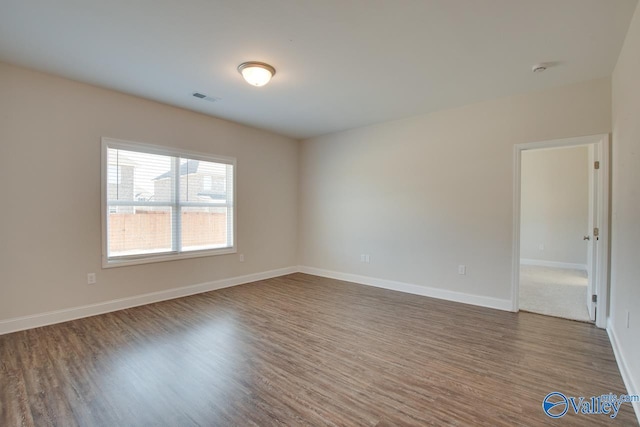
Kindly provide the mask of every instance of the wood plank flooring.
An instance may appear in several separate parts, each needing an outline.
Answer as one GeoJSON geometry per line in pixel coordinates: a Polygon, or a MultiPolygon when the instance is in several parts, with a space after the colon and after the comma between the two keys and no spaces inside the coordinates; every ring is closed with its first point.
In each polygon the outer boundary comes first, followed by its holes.
{"type": "Polygon", "coordinates": [[[560,420],[549,419],[542,411],[542,398],[551,391],[586,397],[626,393],[605,331],[588,324],[526,313],[516,314],[431,299],[302,274],[292,275],[32,330],[0,336],[0,426],[399,426],[448,425],[471,426],[557,425],[568,426],[603,425],[638,425],[630,403],[624,403],[616,419],[601,415],[575,415],[571,411],[560,420]]]}

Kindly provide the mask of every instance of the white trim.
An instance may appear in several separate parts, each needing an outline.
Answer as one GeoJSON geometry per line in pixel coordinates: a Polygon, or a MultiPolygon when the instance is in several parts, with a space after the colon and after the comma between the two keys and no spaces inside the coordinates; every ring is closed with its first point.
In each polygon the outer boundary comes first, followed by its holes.
{"type": "Polygon", "coordinates": [[[518,144],[516,145],[520,150],[541,149],[551,149],[567,147],[591,145],[592,144],[596,144],[600,142],[605,138],[608,140],[608,134],[599,134],[595,135],[592,135],[577,137],[566,138],[542,141],[518,144]]]}
{"type": "Polygon", "coordinates": [[[520,265],[526,265],[547,267],[556,268],[567,269],[582,270],[587,271],[587,264],[569,263],[544,260],[520,258],[520,265]]]}
{"type": "Polygon", "coordinates": [[[597,272],[597,276],[596,292],[598,300],[596,304],[597,313],[596,320],[596,326],[603,328],[607,328],[607,321],[609,314],[609,260],[610,256],[609,239],[609,211],[611,203],[610,196],[610,135],[601,135],[600,143],[595,146],[600,150],[599,155],[600,166],[598,170],[598,174],[596,185],[599,187],[597,191],[599,200],[605,201],[598,203],[598,225],[599,229],[598,246],[596,254],[597,272]]]}
{"type": "Polygon", "coordinates": [[[236,158],[232,157],[213,154],[183,149],[179,149],[167,146],[146,143],[107,137],[102,137],[101,140],[104,144],[107,140],[109,147],[116,147],[124,150],[175,157],[186,156],[190,159],[227,164],[236,166],[236,158]]]}
{"type": "MultiPolygon", "coordinates": [[[[640,389],[634,381],[629,369],[618,340],[610,318],[609,319],[606,330],[608,334],[621,376],[626,387],[626,395],[640,395],[640,389]]],[[[632,404],[639,423],[640,425],[640,402],[633,402],[632,404]]]]}
{"type": "Polygon", "coordinates": [[[205,257],[228,254],[233,254],[237,253],[237,247],[223,247],[225,248],[201,250],[161,253],[156,253],[142,254],[137,256],[120,258],[114,257],[109,260],[108,263],[102,265],[102,269],[114,268],[126,266],[146,264],[195,258],[205,257]]]}
{"type": "MultiPolygon", "coordinates": [[[[598,214],[598,197],[603,196],[599,194],[598,181],[596,175],[597,171],[593,170],[588,166],[589,171],[588,176],[588,209],[586,237],[590,237],[587,242],[587,293],[584,295],[590,321],[595,322],[597,315],[597,304],[593,302],[592,296],[597,294],[597,270],[598,265],[597,260],[597,237],[591,237],[594,224],[597,224],[598,214]]],[[[599,155],[596,151],[596,144],[588,145],[588,165],[595,164],[595,161],[599,161],[599,155]]]]}
{"type": "Polygon", "coordinates": [[[470,294],[425,286],[371,277],[339,272],[304,266],[299,266],[299,271],[303,273],[350,282],[407,293],[473,305],[507,311],[511,311],[511,301],[509,300],[470,294]]]}
{"type": "Polygon", "coordinates": [[[598,227],[600,231],[599,246],[597,253],[597,274],[596,294],[598,294],[596,324],[599,328],[605,328],[607,323],[608,305],[608,294],[609,284],[608,280],[609,236],[609,220],[608,216],[609,202],[609,149],[610,139],[608,134],[602,134],[579,137],[560,139],[537,142],[518,144],[514,145],[513,190],[513,228],[512,251],[512,282],[511,303],[512,311],[518,311],[520,256],[520,214],[521,192],[521,155],[522,151],[534,149],[551,149],[576,146],[583,146],[595,144],[598,149],[600,165],[598,180],[598,190],[604,202],[599,202],[599,210],[598,227]]]}
{"type": "Polygon", "coordinates": [[[513,212],[512,231],[513,238],[512,249],[512,272],[511,311],[515,312],[519,312],[519,292],[520,270],[520,234],[521,206],[521,150],[514,146],[513,190],[513,204],[512,208],[513,212]]]}
{"type": "Polygon", "coordinates": [[[182,297],[267,279],[294,273],[299,270],[295,267],[288,267],[263,272],[240,276],[176,288],[98,303],[27,316],[18,317],[0,321],[0,335],[23,330],[44,326],[97,315],[134,307],[182,297]]]}
{"type": "Polygon", "coordinates": [[[237,253],[236,241],[237,237],[237,211],[235,204],[237,197],[237,159],[233,157],[215,155],[205,153],[112,138],[102,136],[101,141],[101,202],[102,268],[109,268],[202,257],[237,253]],[[180,202],[180,180],[176,179],[174,183],[174,196],[172,201],[164,202],[139,203],[134,201],[128,202],[108,202],[107,198],[108,176],[108,148],[111,148],[173,157],[172,172],[179,174],[179,157],[223,164],[232,166],[231,182],[232,190],[229,196],[231,203],[219,204],[207,204],[180,202]],[[140,254],[135,256],[108,257],[108,223],[107,210],[109,205],[138,206],[165,206],[171,208],[175,223],[172,227],[172,242],[173,246],[170,251],[157,254],[151,253],[140,254]],[[225,207],[231,215],[227,215],[227,242],[232,244],[221,248],[214,248],[197,251],[183,251],[181,247],[181,221],[175,219],[181,207],[200,206],[225,207]]]}

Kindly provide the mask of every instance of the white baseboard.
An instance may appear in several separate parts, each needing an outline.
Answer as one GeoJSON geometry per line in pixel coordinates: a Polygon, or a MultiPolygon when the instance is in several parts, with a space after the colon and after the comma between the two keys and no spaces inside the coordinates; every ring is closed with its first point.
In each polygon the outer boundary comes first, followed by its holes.
{"type": "Polygon", "coordinates": [[[257,281],[285,275],[297,272],[297,267],[289,267],[219,280],[156,292],[87,305],[27,316],[13,318],[0,321],[0,335],[9,333],[68,321],[148,304],[182,297],[257,281]]]}
{"type": "Polygon", "coordinates": [[[533,259],[520,258],[520,263],[523,265],[540,266],[545,267],[558,268],[569,269],[582,270],[587,271],[587,264],[569,263],[552,261],[533,259]]]}
{"type": "Polygon", "coordinates": [[[509,299],[501,299],[464,293],[436,288],[406,283],[371,277],[339,272],[327,270],[304,266],[299,266],[299,271],[303,273],[366,285],[397,291],[440,299],[507,311],[512,311],[512,301],[509,299]]]}
{"type": "MultiPolygon", "coordinates": [[[[610,319],[609,318],[606,330],[609,336],[612,347],[622,378],[627,389],[627,395],[640,395],[640,389],[634,381],[629,370],[628,365],[621,348],[614,329],[610,319]]],[[[640,402],[634,402],[632,403],[639,425],[640,423],[640,402]]]]}

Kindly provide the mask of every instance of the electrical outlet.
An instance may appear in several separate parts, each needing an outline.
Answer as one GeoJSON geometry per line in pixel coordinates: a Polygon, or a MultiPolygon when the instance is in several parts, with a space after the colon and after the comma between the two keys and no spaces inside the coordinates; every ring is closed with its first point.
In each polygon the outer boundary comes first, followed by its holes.
{"type": "Polygon", "coordinates": [[[91,285],[96,283],[96,274],[94,273],[88,273],[87,276],[87,284],[91,285]]]}
{"type": "Polygon", "coordinates": [[[461,275],[466,275],[466,266],[464,265],[459,265],[458,268],[458,274],[461,275]]]}
{"type": "Polygon", "coordinates": [[[360,261],[364,263],[370,263],[370,255],[368,254],[361,254],[360,257],[360,261]]]}
{"type": "Polygon", "coordinates": [[[544,251],[545,249],[545,245],[542,243],[540,243],[538,247],[540,251],[544,251]]]}
{"type": "Polygon", "coordinates": [[[245,260],[245,255],[243,254],[239,254],[239,260],[240,262],[244,262],[245,260]]]}

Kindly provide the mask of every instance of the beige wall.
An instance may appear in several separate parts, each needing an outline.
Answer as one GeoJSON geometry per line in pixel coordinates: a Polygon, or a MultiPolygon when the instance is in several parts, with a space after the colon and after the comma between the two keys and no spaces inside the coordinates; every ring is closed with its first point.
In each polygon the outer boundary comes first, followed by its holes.
{"type": "Polygon", "coordinates": [[[588,146],[557,149],[532,150],[522,151],[521,176],[521,259],[528,259],[585,265],[587,264],[587,245],[583,238],[588,232],[589,187],[588,182],[588,146]]]}
{"type": "Polygon", "coordinates": [[[493,101],[324,136],[303,141],[300,156],[300,224],[299,239],[300,265],[507,300],[511,297],[513,185],[513,144],[611,132],[610,80],[606,78],[560,88],[493,101]],[[467,266],[467,276],[458,275],[457,267],[460,263],[467,266]],[[360,263],[360,254],[370,254],[371,264],[360,263]]]}
{"type": "Polygon", "coordinates": [[[298,142],[288,138],[169,106],[0,63],[0,179],[3,199],[0,220],[0,320],[78,306],[296,265],[297,179],[298,142]],[[102,136],[169,146],[237,158],[237,233],[238,250],[246,255],[246,262],[240,263],[237,255],[226,255],[101,270],[100,174],[100,140],[102,136]],[[86,284],[88,271],[97,273],[98,284],[90,286],[86,284]]]}
{"type": "Polygon", "coordinates": [[[640,6],[635,12],[625,43],[614,72],[612,81],[613,94],[612,191],[612,253],[610,321],[635,388],[629,392],[640,393],[640,77],[640,6]],[[627,312],[629,312],[629,328],[627,328],[627,312]]]}

